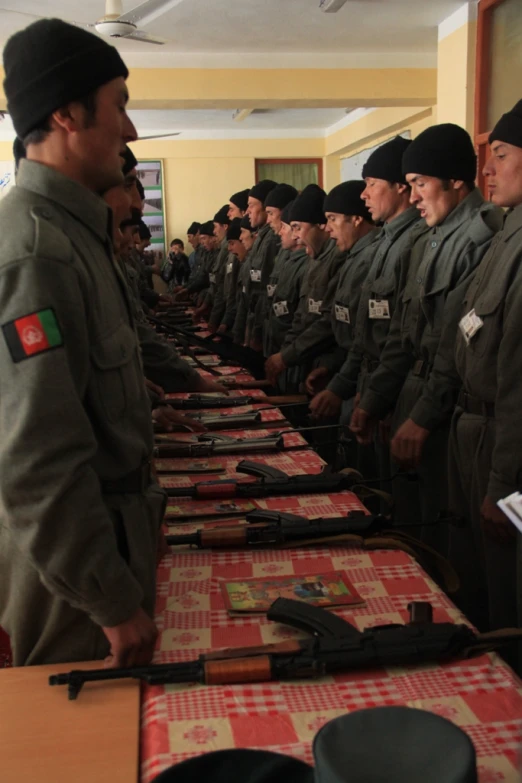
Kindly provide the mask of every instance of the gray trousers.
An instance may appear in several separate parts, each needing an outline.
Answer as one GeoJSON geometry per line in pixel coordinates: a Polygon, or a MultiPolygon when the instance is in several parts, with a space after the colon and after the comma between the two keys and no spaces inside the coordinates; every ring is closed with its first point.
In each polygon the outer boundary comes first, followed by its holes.
{"type": "Polygon", "coordinates": [[[479,510],[486,494],[495,439],[495,419],[464,413],[461,408],[457,408],[452,419],[449,452],[450,509],[464,519],[463,527],[452,527],[450,538],[450,558],[460,577],[461,587],[457,600],[462,610],[478,627],[495,629],[508,626],[518,626],[520,617],[520,591],[517,587],[517,560],[520,561],[520,536],[506,544],[495,540],[485,535],[479,510]]]}
{"type": "MultiPolygon", "coordinates": [[[[447,452],[448,448],[449,423],[432,431],[425,443],[421,460],[416,472],[418,477],[418,481],[411,481],[404,477],[397,477],[393,482],[393,492],[396,522],[400,525],[420,525],[407,531],[434,548],[443,556],[448,555],[448,524],[433,524],[439,515],[448,510],[447,452]]],[[[410,416],[411,411],[422,393],[424,382],[422,378],[410,375],[406,380],[400,393],[392,419],[391,429],[392,437],[398,429],[410,416]]],[[[392,473],[400,470],[399,466],[392,462],[392,473]]]]}

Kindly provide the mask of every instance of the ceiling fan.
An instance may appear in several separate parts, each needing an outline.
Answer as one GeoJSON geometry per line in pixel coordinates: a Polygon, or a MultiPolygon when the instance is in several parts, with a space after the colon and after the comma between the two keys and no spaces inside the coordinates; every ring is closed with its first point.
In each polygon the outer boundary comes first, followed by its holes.
{"type": "MultiPolygon", "coordinates": [[[[156,36],[150,35],[140,28],[166,13],[185,0],[146,0],[124,14],[122,0],[105,0],[105,15],[91,24],[86,24],[72,21],[76,26],[94,28],[99,35],[114,38],[123,38],[152,44],[163,45],[169,41],[156,36]]],[[[44,18],[39,16],[9,9],[0,9],[6,11],[36,18],[44,18]]]]}

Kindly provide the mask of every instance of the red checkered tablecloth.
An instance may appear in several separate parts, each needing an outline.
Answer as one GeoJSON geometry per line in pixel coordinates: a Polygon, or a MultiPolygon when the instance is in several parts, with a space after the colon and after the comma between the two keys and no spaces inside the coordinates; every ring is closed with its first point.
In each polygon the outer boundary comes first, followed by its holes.
{"type": "MultiPolygon", "coordinates": [[[[141,783],[149,783],[163,769],[188,757],[214,750],[237,747],[261,748],[284,753],[312,762],[311,741],[323,724],[332,718],[360,708],[383,705],[406,705],[433,711],[455,722],[470,735],[479,756],[480,783],[518,783],[518,754],[522,739],[522,684],[497,655],[489,655],[467,662],[405,669],[396,667],[371,671],[348,672],[314,681],[229,686],[173,685],[144,688],[141,741],[141,783]]],[[[320,548],[273,550],[202,551],[181,549],[164,558],[158,572],[157,622],[161,631],[155,660],[159,662],[186,661],[196,658],[200,653],[221,648],[264,644],[305,635],[256,615],[230,617],[224,607],[219,585],[223,578],[313,573],[329,570],[344,570],[365,600],[367,605],[339,613],[360,629],[379,624],[406,622],[408,604],[412,599],[432,602],[435,621],[464,622],[464,618],[415,561],[401,551],[366,552],[341,545],[320,548]]]]}

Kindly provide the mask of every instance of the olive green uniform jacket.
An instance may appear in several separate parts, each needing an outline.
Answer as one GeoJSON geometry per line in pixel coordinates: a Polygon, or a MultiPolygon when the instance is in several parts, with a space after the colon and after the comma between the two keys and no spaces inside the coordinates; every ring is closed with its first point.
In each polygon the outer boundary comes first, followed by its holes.
{"type": "Polygon", "coordinates": [[[15,665],[80,660],[106,656],[109,646],[99,626],[114,626],[127,620],[141,607],[154,612],[157,539],[164,505],[164,493],[146,479],[146,469],[142,471],[143,491],[117,493],[106,483],[121,480],[150,461],[152,443],[151,418],[127,288],[112,255],[109,208],[99,197],[49,167],[23,160],[16,185],[0,204],[0,417],[3,424],[0,458],[0,623],[11,637],[15,665]]]}
{"type": "Polygon", "coordinates": [[[265,225],[259,230],[250,254],[250,278],[247,290],[248,298],[248,308],[247,327],[248,339],[262,342],[264,321],[267,304],[267,286],[280,245],[280,239],[274,233],[269,225],[265,225]]]}
{"type": "Polygon", "coordinates": [[[302,247],[292,251],[281,250],[276,259],[272,274],[267,285],[267,311],[264,330],[264,353],[267,357],[280,351],[287,335],[292,326],[293,321],[301,296],[301,289],[308,264],[309,258],[306,252],[302,247]]]}

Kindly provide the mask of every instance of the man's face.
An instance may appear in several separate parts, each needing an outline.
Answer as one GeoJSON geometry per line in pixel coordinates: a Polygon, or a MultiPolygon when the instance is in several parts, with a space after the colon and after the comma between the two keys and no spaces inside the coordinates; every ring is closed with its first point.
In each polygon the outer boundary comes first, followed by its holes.
{"type": "Polygon", "coordinates": [[[120,236],[119,245],[119,251],[121,255],[126,256],[134,246],[134,239],[140,236],[135,233],[135,227],[131,226],[127,226],[120,231],[119,232],[120,236]]]}
{"type": "Polygon", "coordinates": [[[282,210],[278,208],[274,207],[266,207],[266,214],[267,216],[266,221],[271,227],[274,233],[278,233],[280,229],[281,225],[281,214],[282,210]]]}
{"type": "Polygon", "coordinates": [[[249,216],[251,226],[255,229],[264,225],[266,221],[266,214],[263,203],[257,199],[249,196],[248,201],[247,215],[249,216]]]}
{"type": "Polygon", "coordinates": [[[179,243],[173,243],[170,248],[171,253],[175,255],[183,253],[183,249],[179,243]]]}
{"type": "Polygon", "coordinates": [[[135,241],[136,249],[141,253],[142,253],[151,245],[151,241],[150,238],[141,239],[137,233],[136,236],[136,243],[135,241]]]}
{"type": "Polygon", "coordinates": [[[200,241],[200,235],[198,234],[188,234],[188,241],[195,250],[199,245],[200,241]]]}
{"type": "Polygon", "coordinates": [[[241,242],[245,248],[247,252],[253,247],[254,241],[254,237],[251,231],[245,228],[241,228],[241,232],[240,236],[241,242]]]}
{"type": "Polygon", "coordinates": [[[278,233],[281,238],[281,247],[286,250],[295,250],[297,247],[297,241],[294,235],[291,225],[287,223],[282,222],[278,233]]]}
{"type": "Polygon", "coordinates": [[[125,177],[123,186],[125,191],[129,196],[131,200],[131,208],[142,212],[143,203],[136,185],[137,179],[136,169],[131,170],[125,177]]]}
{"type": "Polygon", "coordinates": [[[213,249],[215,245],[215,238],[206,234],[202,234],[200,237],[200,241],[203,247],[207,252],[213,249]]]}
{"type": "Polygon", "coordinates": [[[244,214],[242,210],[236,205],[231,202],[229,202],[229,207],[228,212],[227,214],[229,219],[232,220],[235,218],[239,218],[243,217],[244,214]]]}
{"type": "Polygon", "coordinates": [[[305,222],[297,221],[292,221],[291,226],[294,238],[296,242],[296,247],[306,247],[306,240],[311,231],[313,227],[313,224],[305,222]]]}
{"type": "Polygon", "coordinates": [[[491,154],[484,167],[483,173],[486,178],[491,201],[498,206],[513,208],[522,203],[522,149],[513,145],[496,140],[491,146],[491,154]]]}
{"type": "Polygon", "coordinates": [[[123,77],[119,77],[98,88],[96,96],[96,110],[94,118],[90,119],[85,108],[80,104],[72,102],[69,108],[76,121],[69,135],[69,143],[75,155],[83,164],[82,175],[86,184],[94,191],[102,194],[114,186],[122,183],[124,178],[122,172],[122,155],[127,143],[137,140],[137,132],[126,111],[126,105],[128,101],[128,91],[123,77]]]}
{"type": "Polygon", "coordinates": [[[363,219],[353,216],[347,216],[339,213],[327,212],[326,215],[327,219],[326,230],[332,239],[336,241],[338,249],[343,253],[351,249],[358,239],[358,227],[363,219]]]}
{"type": "Polygon", "coordinates": [[[229,252],[233,254],[242,261],[246,253],[245,248],[241,240],[229,240],[228,244],[228,248],[229,252]]]}
{"type": "Polygon", "coordinates": [[[459,191],[464,183],[460,180],[450,180],[446,183],[439,178],[416,174],[407,174],[406,178],[411,187],[410,201],[417,208],[429,227],[434,227],[443,222],[459,203],[459,191]]]}
{"type": "Polygon", "coordinates": [[[214,223],[214,235],[218,243],[221,243],[225,237],[228,227],[229,226],[215,222],[214,223]]]}
{"type": "Polygon", "coordinates": [[[113,214],[112,225],[113,238],[113,243],[115,247],[121,242],[121,236],[119,227],[122,221],[131,217],[131,195],[124,185],[120,184],[109,189],[104,195],[104,199],[111,209],[113,214]]]}
{"type": "Polygon", "coordinates": [[[385,180],[369,177],[365,177],[366,187],[361,196],[370,212],[374,222],[386,222],[393,218],[402,207],[403,201],[402,197],[407,189],[405,185],[398,183],[391,183],[385,180]]]}

